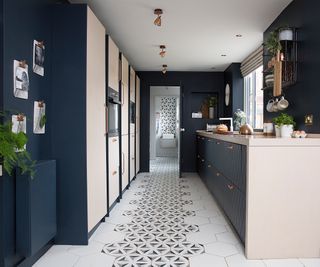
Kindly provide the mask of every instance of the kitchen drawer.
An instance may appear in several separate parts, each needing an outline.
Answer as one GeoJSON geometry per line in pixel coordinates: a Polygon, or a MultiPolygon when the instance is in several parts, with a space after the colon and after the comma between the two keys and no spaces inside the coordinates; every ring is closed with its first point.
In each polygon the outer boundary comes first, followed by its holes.
{"type": "Polygon", "coordinates": [[[197,139],[198,155],[202,158],[206,157],[205,156],[205,151],[204,153],[205,147],[205,137],[199,136],[198,134],[197,139]]]}

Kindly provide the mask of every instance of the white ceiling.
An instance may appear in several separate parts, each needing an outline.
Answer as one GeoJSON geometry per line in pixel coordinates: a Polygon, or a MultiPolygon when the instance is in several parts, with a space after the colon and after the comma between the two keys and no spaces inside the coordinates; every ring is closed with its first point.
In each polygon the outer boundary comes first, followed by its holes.
{"type": "Polygon", "coordinates": [[[145,71],[160,71],[162,64],[168,64],[168,71],[223,71],[231,62],[241,62],[245,57],[262,43],[263,32],[292,0],[157,0],[70,0],[74,3],[88,3],[95,13],[105,26],[107,31],[111,36],[136,70],[145,71]],[[161,8],[164,12],[162,19],[162,27],[156,27],[153,23],[155,16],[152,11],[156,8],[161,8]],[[159,58],[159,44],[165,44],[167,48],[167,54],[165,58],[159,58]],[[236,38],[236,34],[242,34],[243,38],[236,38]],[[225,53],[227,57],[220,57],[225,53]]]}

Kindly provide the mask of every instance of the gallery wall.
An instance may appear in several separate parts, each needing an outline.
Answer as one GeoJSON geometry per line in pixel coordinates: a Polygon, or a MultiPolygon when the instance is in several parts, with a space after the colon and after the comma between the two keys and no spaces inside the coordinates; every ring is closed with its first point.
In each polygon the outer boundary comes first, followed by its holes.
{"type": "MultiPolygon", "coordinates": [[[[1,42],[2,47],[0,54],[2,82],[0,94],[0,108],[14,112],[20,112],[26,115],[27,119],[27,130],[28,142],[27,149],[35,160],[44,160],[51,159],[51,129],[50,122],[52,119],[52,105],[57,103],[51,103],[52,82],[51,75],[51,68],[52,52],[51,45],[52,41],[51,28],[51,16],[52,12],[51,8],[54,3],[65,1],[45,0],[31,0],[27,1],[15,0],[3,0],[1,7],[1,35],[3,39],[1,42]],[[28,99],[23,99],[15,98],[13,94],[13,60],[25,60],[29,66],[29,75],[30,87],[28,99]],[[43,100],[47,103],[46,112],[47,118],[46,133],[42,135],[37,135],[33,133],[33,102],[38,100],[43,100]],[[43,41],[45,45],[45,75],[42,77],[32,72],[33,46],[33,40],[43,41]]],[[[15,176],[11,177],[4,175],[0,180],[1,199],[0,214],[0,243],[2,246],[3,255],[0,255],[0,266],[12,266],[23,260],[21,256],[16,254],[15,245],[15,197],[15,176]]],[[[28,267],[28,258],[25,263],[28,267]]]]}
{"type": "MultiPolygon", "coordinates": [[[[319,17],[320,4],[320,0],[294,0],[279,16],[264,33],[264,41],[268,38],[269,33],[279,27],[284,26],[296,27],[298,31],[298,67],[297,84],[284,89],[284,93],[291,106],[285,111],[293,116],[297,122],[297,127],[311,133],[316,133],[320,131],[320,122],[319,101],[320,97],[319,80],[320,48],[320,15],[319,17]],[[304,126],[304,116],[308,114],[313,114],[315,123],[311,126],[304,126]]],[[[270,113],[264,110],[265,121],[270,121],[273,117],[278,115],[278,113],[270,113]]],[[[264,97],[265,106],[272,95],[270,91],[266,91],[264,97]]],[[[263,63],[267,65],[267,60],[263,63]]]]}

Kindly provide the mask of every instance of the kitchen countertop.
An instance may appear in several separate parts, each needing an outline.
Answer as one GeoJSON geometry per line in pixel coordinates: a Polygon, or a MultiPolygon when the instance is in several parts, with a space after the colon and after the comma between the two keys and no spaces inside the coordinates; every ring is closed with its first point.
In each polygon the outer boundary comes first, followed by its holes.
{"type": "Polygon", "coordinates": [[[286,146],[284,147],[290,146],[294,147],[298,146],[305,147],[316,147],[314,146],[320,147],[320,135],[310,135],[306,138],[278,138],[274,136],[267,136],[258,133],[253,135],[241,135],[236,133],[234,134],[220,134],[204,131],[206,130],[197,130],[197,134],[208,138],[212,138],[228,142],[249,146],[273,146],[277,147],[282,146],[286,146]]]}

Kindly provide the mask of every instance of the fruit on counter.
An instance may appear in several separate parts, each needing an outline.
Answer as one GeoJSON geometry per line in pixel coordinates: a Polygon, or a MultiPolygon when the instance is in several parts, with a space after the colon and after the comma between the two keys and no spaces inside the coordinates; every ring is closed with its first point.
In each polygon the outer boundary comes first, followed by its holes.
{"type": "Polygon", "coordinates": [[[228,126],[224,124],[221,124],[216,127],[216,132],[219,133],[227,133],[228,131],[228,126]]]}
{"type": "Polygon", "coordinates": [[[292,137],[295,138],[306,138],[307,136],[306,132],[304,131],[295,131],[292,133],[292,137]]]}

